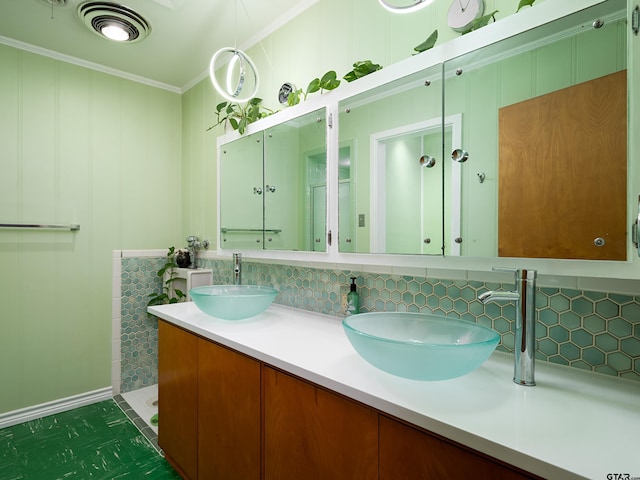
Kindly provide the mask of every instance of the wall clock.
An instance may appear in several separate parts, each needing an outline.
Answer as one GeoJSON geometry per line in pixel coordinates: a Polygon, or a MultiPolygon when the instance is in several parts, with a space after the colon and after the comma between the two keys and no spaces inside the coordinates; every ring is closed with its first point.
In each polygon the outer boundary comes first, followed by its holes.
{"type": "Polygon", "coordinates": [[[448,24],[453,30],[463,33],[469,31],[474,20],[482,16],[484,12],[484,0],[453,0],[448,12],[448,24]]]}

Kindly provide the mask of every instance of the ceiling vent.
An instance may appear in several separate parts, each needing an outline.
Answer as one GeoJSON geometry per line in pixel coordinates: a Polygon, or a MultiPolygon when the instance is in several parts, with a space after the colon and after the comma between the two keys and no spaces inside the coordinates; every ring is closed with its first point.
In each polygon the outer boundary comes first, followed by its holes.
{"type": "Polygon", "coordinates": [[[129,8],[115,3],[99,1],[88,1],[79,5],[78,10],[79,17],[88,28],[95,33],[107,39],[124,43],[133,43],[141,41],[149,35],[151,31],[150,25],[143,17],[133,10],[129,8]]]}

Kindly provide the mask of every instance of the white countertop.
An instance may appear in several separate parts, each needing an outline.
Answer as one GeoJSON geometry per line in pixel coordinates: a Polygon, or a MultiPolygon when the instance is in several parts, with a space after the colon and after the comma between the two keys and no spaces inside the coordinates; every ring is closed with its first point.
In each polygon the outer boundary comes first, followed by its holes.
{"type": "Polygon", "coordinates": [[[205,315],[192,302],[148,308],[151,313],[178,326],[387,413],[547,479],[588,478],[606,480],[609,474],[623,473],[640,478],[640,383],[538,361],[536,365],[536,387],[522,387],[513,383],[513,356],[496,352],[478,369],[458,379],[435,382],[414,381],[393,376],[370,365],[355,352],[345,335],[339,318],[274,305],[258,316],[242,321],[225,321],[205,315]]]}

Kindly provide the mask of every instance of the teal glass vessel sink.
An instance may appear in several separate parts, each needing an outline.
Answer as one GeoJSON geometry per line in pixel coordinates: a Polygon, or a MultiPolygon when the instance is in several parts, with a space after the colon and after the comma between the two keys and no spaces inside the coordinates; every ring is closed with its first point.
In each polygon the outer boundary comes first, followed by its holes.
{"type": "Polygon", "coordinates": [[[276,297],[278,291],[269,287],[250,285],[210,285],[192,288],[188,291],[195,305],[205,313],[211,316],[227,320],[240,320],[257,315],[267,309],[276,297]]]}
{"type": "Polygon", "coordinates": [[[499,334],[492,329],[463,320],[430,314],[393,312],[373,312],[353,315],[345,318],[342,323],[347,337],[358,354],[372,365],[386,372],[405,378],[430,381],[450,379],[464,375],[479,367],[494,351],[499,341],[499,334]]]}

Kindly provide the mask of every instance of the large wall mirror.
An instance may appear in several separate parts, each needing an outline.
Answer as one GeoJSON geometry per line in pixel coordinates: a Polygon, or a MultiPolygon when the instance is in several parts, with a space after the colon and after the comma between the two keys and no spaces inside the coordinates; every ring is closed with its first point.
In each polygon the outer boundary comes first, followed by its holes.
{"type": "Polygon", "coordinates": [[[235,249],[257,249],[307,251],[326,251],[327,198],[326,114],[323,108],[272,127],[220,145],[219,150],[220,186],[220,235],[222,248],[235,249]]]}
{"type": "Polygon", "coordinates": [[[444,63],[444,96],[445,114],[462,114],[462,149],[468,153],[468,160],[462,165],[461,254],[470,256],[612,260],[626,260],[627,242],[627,160],[626,1],[612,0],[444,63]]]}
{"type": "Polygon", "coordinates": [[[442,65],[436,65],[423,71],[342,101],[339,106],[339,139],[341,147],[340,163],[341,169],[338,210],[339,220],[339,252],[443,255],[444,246],[443,231],[444,206],[443,199],[443,184],[451,179],[452,168],[450,163],[443,161],[443,142],[447,142],[447,149],[452,148],[452,136],[460,135],[460,118],[451,117],[443,129],[442,110],[442,65]]]}
{"type": "Polygon", "coordinates": [[[626,1],[610,0],[547,24],[339,102],[339,144],[349,151],[339,156],[348,173],[341,176],[339,202],[339,252],[421,254],[455,256],[627,260],[626,211],[627,160],[626,1]]]}
{"type": "MultiPolygon", "coordinates": [[[[344,254],[394,254],[478,258],[480,263],[499,257],[626,261],[627,257],[627,170],[627,26],[625,0],[608,0],[534,28],[516,18],[502,41],[480,36],[484,48],[476,48],[463,36],[453,49],[435,50],[383,70],[380,76],[329,94],[324,104],[336,121],[329,129],[325,107],[292,119],[293,109],[266,122],[263,130],[220,145],[220,244],[223,249],[309,251],[344,254]],[[334,246],[327,245],[327,225],[333,230],[334,246]]],[[[437,265],[460,265],[459,259],[437,265]]]]}

